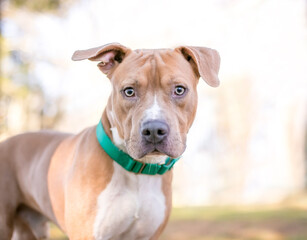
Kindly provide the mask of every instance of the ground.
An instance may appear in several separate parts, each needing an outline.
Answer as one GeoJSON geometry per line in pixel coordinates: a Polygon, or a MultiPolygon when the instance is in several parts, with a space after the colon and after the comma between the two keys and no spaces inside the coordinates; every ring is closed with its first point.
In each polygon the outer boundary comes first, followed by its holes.
{"type": "MultiPolygon", "coordinates": [[[[265,206],[257,206],[213,207],[174,208],[171,217],[170,221],[160,240],[307,240],[307,209],[305,204],[284,204],[265,206]]],[[[52,226],[51,229],[51,240],[62,240],[66,239],[59,230],[52,226]]]]}
{"type": "Polygon", "coordinates": [[[267,208],[262,209],[258,208],[219,208],[213,207],[210,208],[175,209],[171,220],[163,235],[162,240],[307,240],[307,210],[298,208],[267,208]]]}

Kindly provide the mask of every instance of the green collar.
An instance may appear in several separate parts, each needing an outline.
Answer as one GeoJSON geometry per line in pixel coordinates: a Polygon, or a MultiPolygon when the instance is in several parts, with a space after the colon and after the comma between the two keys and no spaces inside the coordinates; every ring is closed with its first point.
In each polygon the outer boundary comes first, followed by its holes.
{"type": "Polygon", "coordinates": [[[180,158],[173,159],[169,157],[166,160],[165,164],[155,164],[145,163],[137,161],[132,158],[126,153],[116,147],[112,142],[105,132],[100,120],[96,128],[96,133],[97,139],[100,145],[109,156],[126,170],[138,174],[156,175],[157,174],[161,175],[170,170],[173,166],[180,158]]]}

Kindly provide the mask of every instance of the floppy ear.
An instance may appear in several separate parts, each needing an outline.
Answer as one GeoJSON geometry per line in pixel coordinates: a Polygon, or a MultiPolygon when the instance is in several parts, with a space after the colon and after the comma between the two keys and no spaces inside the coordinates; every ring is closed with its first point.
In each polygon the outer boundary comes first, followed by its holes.
{"type": "Polygon", "coordinates": [[[202,47],[182,46],[175,49],[183,54],[187,61],[189,61],[196,72],[198,76],[200,76],[205,80],[207,84],[213,87],[215,87],[219,86],[218,71],[219,71],[220,63],[220,58],[219,54],[216,50],[208,48],[202,47]]]}
{"type": "Polygon", "coordinates": [[[116,43],[113,43],[109,44],[98,47],[85,50],[79,50],[75,51],[72,57],[72,60],[77,61],[81,60],[88,59],[92,61],[99,61],[98,65],[97,65],[100,70],[104,73],[107,74],[120,63],[121,63],[124,58],[131,50],[120,44],[116,43]]]}

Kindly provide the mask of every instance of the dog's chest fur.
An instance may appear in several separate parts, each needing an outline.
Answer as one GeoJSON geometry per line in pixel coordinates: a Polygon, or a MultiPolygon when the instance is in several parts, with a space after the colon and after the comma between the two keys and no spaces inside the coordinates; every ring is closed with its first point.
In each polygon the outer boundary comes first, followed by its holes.
{"type": "Polygon", "coordinates": [[[106,240],[110,239],[114,240],[119,239],[132,239],[141,240],[150,239],[164,220],[166,207],[165,202],[165,197],[162,191],[162,178],[159,176],[136,175],[125,170],[114,161],[114,172],[111,180],[104,191],[100,193],[97,202],[98,207],[94,227],[94,235],[96,240],[106,240]]]}

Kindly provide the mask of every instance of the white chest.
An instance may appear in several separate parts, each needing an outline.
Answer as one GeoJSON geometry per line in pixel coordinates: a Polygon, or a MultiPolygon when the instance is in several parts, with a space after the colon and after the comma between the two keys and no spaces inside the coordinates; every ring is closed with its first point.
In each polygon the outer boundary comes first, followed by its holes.
{"type": "Polygon", "coordinates": [[[110,182],[104,191],[100,193],[97,202],[98,207],[94,227],[94,235],[96,240],[107,240],[128,239],[143,240],[150,239],[162,223],[165,217],[165,211],[166,207],[165,202],[165,197],[162,191],[162,180],[161,176],[156,176],[136,175],[125,170],[114,161],[114,173],[110,182]]]}

